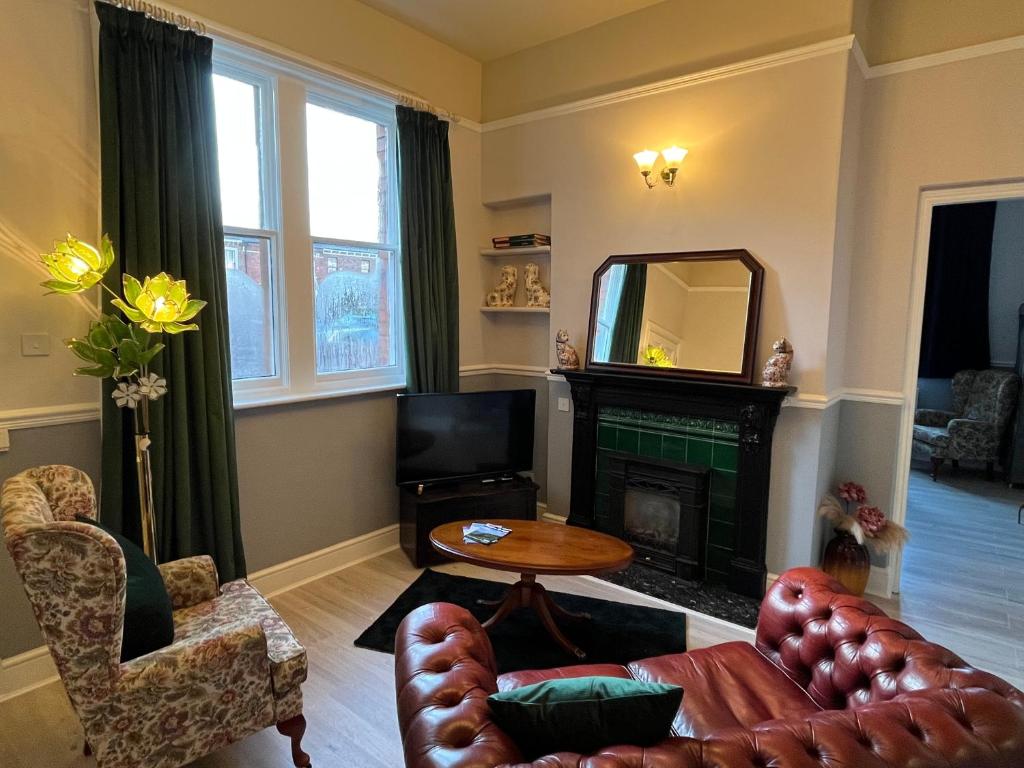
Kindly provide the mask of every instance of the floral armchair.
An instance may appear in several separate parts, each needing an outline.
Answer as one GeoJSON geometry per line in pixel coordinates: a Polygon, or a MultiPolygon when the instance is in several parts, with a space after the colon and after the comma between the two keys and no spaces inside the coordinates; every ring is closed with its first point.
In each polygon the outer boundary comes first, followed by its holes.
{"type": "Polygon", "coordinates": [[[174,642],[169,646],[121,664],[120,659],[126,580],[125,562],[120,545],[99,527],[75,521],[76,514],[96,518],[95,494],[89,476],[72,467],[52,465],[28,470],[7,480],[0,491],[0,520],[6,541],[62,681],[86,733],[86,750],[93,749],[99,768],[175,768],[271,725],[290,738],[295,766],[311,765],[300,744],[305,727],[300,684],[307,678],[307,655],[279,615],[254,588],[241,579],[219,587],[215,566],[208,556],[186,558],[159,565],[174,608],[174,642]]]}
{"type": "Polygon", "coordinates": [[[965,370],[957,373],[952,379],[953,411],[926,409],[916,409],[913,433],[913,457],[921,459],[930,459],[932,466],[931,476],[935,481],[939,467],[949,458],[956,469],[961,459],[984,462],[990,479],[1017,404],[1021,380],[1014,372],[999,370],[965,370]]]}

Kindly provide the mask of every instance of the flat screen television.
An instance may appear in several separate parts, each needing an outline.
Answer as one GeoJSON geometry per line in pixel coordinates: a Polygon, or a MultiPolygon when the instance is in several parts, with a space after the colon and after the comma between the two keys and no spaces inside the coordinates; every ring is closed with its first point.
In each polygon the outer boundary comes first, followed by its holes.
{"type": "Polygon", "coordinates": [[[536,391],[532,390],[507,390],[446,394],[425,394],[399,395],[397,399],[397,484],[402,485],[435,483],[471,478],[501,477],[532,469],[536,391]]]}

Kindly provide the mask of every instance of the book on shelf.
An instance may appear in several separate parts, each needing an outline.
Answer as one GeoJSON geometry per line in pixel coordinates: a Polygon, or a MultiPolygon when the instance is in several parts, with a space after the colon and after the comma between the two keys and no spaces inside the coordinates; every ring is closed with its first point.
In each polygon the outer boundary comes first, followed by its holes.
{"type": "Polygon", "coordinates": [[[493,247],[497,249],[520,247],[528,247],[549,246],[551,242],[549,235],[537,234],[523,234],[519,235],[500,236],[492,238],[493,247]]]}

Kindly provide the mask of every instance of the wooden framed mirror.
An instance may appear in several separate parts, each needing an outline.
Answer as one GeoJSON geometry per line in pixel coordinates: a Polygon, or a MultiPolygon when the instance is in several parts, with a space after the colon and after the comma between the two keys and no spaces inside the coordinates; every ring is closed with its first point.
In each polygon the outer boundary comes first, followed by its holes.
{"type": "Polygon", "coordinates": [[[610,256],[594,273],[586,366],[590,368],[748,384],[753,383],[764,269],[747,250],[739,249],[715,251],[610,256]]]}

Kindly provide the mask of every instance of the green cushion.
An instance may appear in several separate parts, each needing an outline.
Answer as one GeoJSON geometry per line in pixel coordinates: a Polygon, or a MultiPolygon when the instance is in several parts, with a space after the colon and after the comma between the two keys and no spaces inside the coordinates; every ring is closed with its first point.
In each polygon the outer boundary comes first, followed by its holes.
{"type": "Polygon", "coordinates": [[[551,680],[491,695],[488,699],[494,722],[515,741],[527,759],[557,752],[591,753],[611,745],[651,746],[669,736],[670,728],[682,700],[683,690],[679,686],[608,677],[584,677],[551,680]]]}
{"type": "Polygon", "coordinates": [[[120,546],[124,555],[126,567],[126,586],[125,609],[121,653],[121,661],[125,662],[171,644],[174,638],[173,610],[171,601],[159,570],[154,562],[147,557],[142,549],[128,539],[99,522],[79,515],[76,520],[97,526],[112,536],[120,546]]]}

